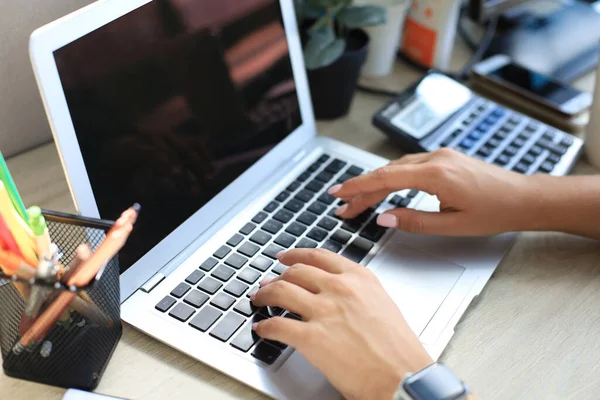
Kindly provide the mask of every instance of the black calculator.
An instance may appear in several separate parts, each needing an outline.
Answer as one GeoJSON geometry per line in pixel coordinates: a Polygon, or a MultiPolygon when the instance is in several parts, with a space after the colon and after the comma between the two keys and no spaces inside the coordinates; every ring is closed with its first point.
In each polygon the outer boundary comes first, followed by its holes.
{"type": "Polygon", "coordinates": [[[429,152],[445,147],[451,148],[493,164],[524,174],[544,173],[559,176],[567,175],[574,165],[582,150],[583,140],[524,115],[499,105],[476,94],[464,85],[440,73],[432,72],[381,108],[373,117],[373,124],[386,134],[406,152],[429,152]]]}

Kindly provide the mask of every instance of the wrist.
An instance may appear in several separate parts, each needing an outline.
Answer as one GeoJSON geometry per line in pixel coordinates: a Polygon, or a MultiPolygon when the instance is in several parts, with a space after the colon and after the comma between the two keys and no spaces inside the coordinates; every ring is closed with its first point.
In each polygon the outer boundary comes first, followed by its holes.
{"type": "Polygon", "coordinates": [[[418,350],[423,350],[421,351],[417,351],[405,358],[403,357],[388,368],[388,377],[379,390],[379,395],[375,398],[388,399],[392,399],[398,388],[398,387],[407,375],[415,373],[422,370],[435,362],[433,360],[421,346],[418,350]]]}
{"type": "Polygon", "coordinates": [[[541,175],[524,176],[518,189],[519,196],[516,196],[515,210],[521,210],[513,214],[518,218],[515,221],[516,229],[513,231],[534,231],[557,230],[557,219],[561,217],[565,211],[561,204],[561,199],[557,195],[561,190],[556,184],[557,177],[541,175]],[[563,210],[558,213],[557,210],[563,210]]]}

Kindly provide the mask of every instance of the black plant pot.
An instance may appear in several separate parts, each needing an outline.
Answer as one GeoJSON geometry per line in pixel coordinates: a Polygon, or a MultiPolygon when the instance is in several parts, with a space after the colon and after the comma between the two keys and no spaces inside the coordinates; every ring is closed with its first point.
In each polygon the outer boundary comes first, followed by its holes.
{"type": "Polygon", "coordinates": [[[325,67],[307,71],[315,117],[319,119],[333,119],[341,117],[348,113],[358,82],[361,69],[366,59],[369,41],[369,36],[362,30],[356,29],[349,32],[346,49],[342,56],[332,64],[325,67]]]}

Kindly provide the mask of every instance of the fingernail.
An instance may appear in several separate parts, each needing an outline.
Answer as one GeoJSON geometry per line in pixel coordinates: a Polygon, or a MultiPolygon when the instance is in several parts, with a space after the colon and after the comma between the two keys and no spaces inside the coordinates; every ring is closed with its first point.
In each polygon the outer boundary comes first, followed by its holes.
{"type": "Polygon", "coordinates": [[[348,204],[345,204],[343,205],[337,209],[336,208],[335,214],[338,216],[342,214],[347,211],[348,208],[348,204]]]}
{"type": "Polygon", "coordinates": [[[338,192],[342,187],[342,185],[341,184],[337,184],[333,186],[328,190],[328,191],[329,194],[333,195],[338,192]]]}
{"type": "Polygon", "coordinates": [[[259,286],[262,287],[263,287],[269,284],[272,280],[273,279],[264,279],[260,281],[259,286]]]}
{"type": "Polygon", "coordinates": [[[393,228],[398,226],[397,225],[398,221],[396,216],[392,214],[381,214],[377,219],[377,224],[383,227],[393,228]]]}
{"type": "Polygon", "coordinates": [[[256,330],[258,325],[258,323],[253,323],[252,326],[252,330],[256,330]]]}
{"type": "Polygon", "coordinates": [[[284,255],[286,252],[287,251],[283,250],[281,251],[276,254],[276,258],[279,259],[281,259],[284,255]]]}

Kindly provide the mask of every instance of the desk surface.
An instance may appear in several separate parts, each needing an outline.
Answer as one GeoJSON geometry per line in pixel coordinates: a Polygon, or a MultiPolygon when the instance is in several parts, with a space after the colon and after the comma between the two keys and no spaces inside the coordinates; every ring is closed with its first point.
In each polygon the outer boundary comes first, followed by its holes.
{"type": "MultiPolygon", "coordinates": [[[[600,342],[596,339],[600,328],[600,251],[599,242],[556,233],[526,233],[520,235],[516,244],[498,268],[493,278],[456,328],[456,333],[441,359],[455,370],[483,399],[541,399],[596,399],[600,373],[600,342]]],[[[139,399],[189,398],[206,399],[264,399],[262,395],[133,329],[125,325],[123,337],[97,391],[104,394],[139,399]]],[[[9,160],[9,164],[26,203],[63,211],[73,211],[73,205],[54,145],[47,145],[9,160]]],[[[370,118],[385,98],[357,93],[349,116],[336,121],[319,123],[320,133],[392,159],[400,157],[402,153],[370,125],[370,118]]],[[[8,378],[0,373],[0,398],[23,399],[60,399],[65,390],[8,378]]],[[[418,73],[399,64],[393,74],[386,78],[365,82],[372,85],[400,90],[419,77],[418,73]]],[[[452,66],[457,70],[470,55],[462,44],[458,42],[452,66]]],[[[576,174],[597,173],[582,159],[574,170],[576,174]]],[[[588,75],[575,84],[581,88],[591,90],[594,78],[588,75]]]]}

